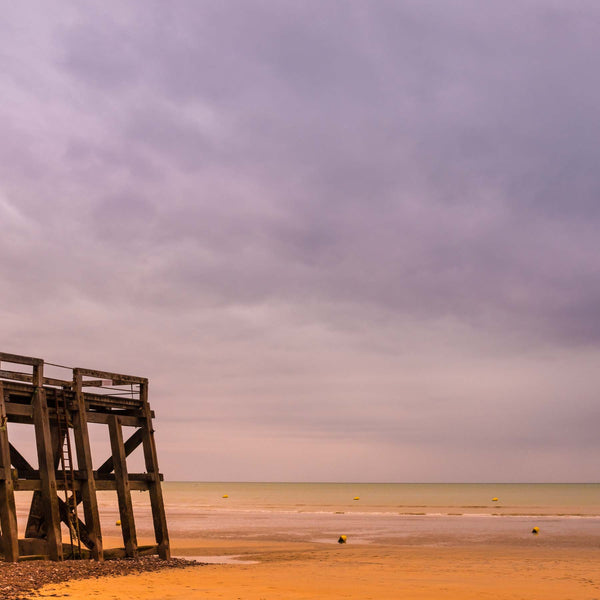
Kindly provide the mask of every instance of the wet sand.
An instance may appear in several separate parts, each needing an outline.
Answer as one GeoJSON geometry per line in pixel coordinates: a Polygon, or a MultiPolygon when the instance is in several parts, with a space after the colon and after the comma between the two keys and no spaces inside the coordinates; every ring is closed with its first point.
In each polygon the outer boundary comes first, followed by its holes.
{"type": "Polygon", "coordinates": [[[173,543],[174,555],[214,559],[220,555],[227,564],[216,564],[117,577],[75,581],[41,588],[40,596],[68,600],[91,598],[98,600],[158,600],[223,598],[237,600],[341,598],[360,599],[486,599],[534,599],[555,600],[600,598],[600,549],[596,547],[555,547],[534,543],[527,547],[504,544],[498,545],[406,546],[379,544],[344,544],[250,540],[178,539],[173,543]]]}

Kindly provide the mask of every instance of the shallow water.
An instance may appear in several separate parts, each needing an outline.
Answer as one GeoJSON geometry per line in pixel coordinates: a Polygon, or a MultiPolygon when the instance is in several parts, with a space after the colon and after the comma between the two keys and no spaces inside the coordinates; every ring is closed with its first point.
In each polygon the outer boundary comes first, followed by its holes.
{"type": "MultiPolygon", "coordinates": [[[[584,546],[600,546],[600,484],[360,484],[302,483],[232,483],[166,482],[163,489],[171,538],[209,538],[233,540],[286,540],[336,543],[340,534],[347,534],[351,543],[375,543],[419,545],[494,544],[584,546]],[[531,533],[534,526],[541,528],[538,536],[531,533]]],[[[103,535],[119,535],[116,492],[98,492],[103,535]]],[[[152,520],[148,493],[131,492],[139,537],[152,536],[152,520]]],[[[24,528],[30,495],[20,492],[17,496],[20,529],[24,528]]]]}

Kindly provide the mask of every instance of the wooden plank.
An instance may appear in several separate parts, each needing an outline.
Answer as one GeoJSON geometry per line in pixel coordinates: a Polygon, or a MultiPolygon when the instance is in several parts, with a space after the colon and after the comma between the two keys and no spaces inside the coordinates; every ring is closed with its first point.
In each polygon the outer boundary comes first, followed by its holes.
{"type": "MultiPolygon", "coordinates": [[[[9,422],[32,422],[32,409],[30,405],[21,404],[10,402],[6,402],[6,408],[7,414],[9,418],[9,422]]],[[[106,412],[96,412],[88,410],[86,411],[87,423],[108,424],[111,414],[106,412]]],[[[143,426],[145,422],[145,418],[129,415],[119,415],[123,427],[134,427],[139,428],[143,426]]],[[[154,417],[154,412],[150,414],[154,417]]]]}
{"type": "MultiPolygon", "coordinates": [[[[33,378],[32,375],[14,371],[0,370],[0,378],[8,379],[25,382],[32,382],[33,378]]],[[[72,382],[60,379],[43,377],[43,385],[49,385],[61,387],[70,387],[72,384],[72,382]]]]}
{"type": "MultiPolygon", "coordinates": [[[[40,471],[36,469],[32,469],[21,472],[17,471],[19,483],[25,480],[40,480],[40,471]]],[[[130,481],[143,481],[150,482],[154,481],[156,475],[147,473],[129,473],[128,477],[130,481]]],[[[94,470],[93,475],[96,482],[101,481],[115,481],[115,474],[104,472],[100,473],[94,470]]],[[[75,483],[78,485],[87,480],[87,474],[82,470],[74,470],[75,483]]],[[[58,491],[64,489],[64,485],[62,481],[62,471],[55,469],[55,478],[58,491]]],[[[0,479],[11,476],[11,474],[6,472],[0,468],[0,479]]],[[[159,474],[160,481],[164,480],[163,474],[159,474]]]]}
{"type": "Polygon", "coordinates": [[[14,483],[14,487],[15,491],[33,491],[41,489],[41,482],[38,478],[37,480],[19,480],[14,483]]]}
{"type": "MultiPolygon", "coordinates": [[[[154,481],[156,476],[155,474],[141,473],[134,473],[136,474],[129,473],[128,478],[130,482],[135,481],[145,481],[150,483],[154,481]]],[[[116,477],[115,473],[99,473],[95,473],[97,483],[99,481],[115,481],[116,477]]],[[[159,473],[159,477],[161,481],[164,479],[163,475],[159,473]]]]}
{"type": "Polygon", "coordinates": [[[33,416],[32,407],[29,405],[20,404],[11,402],[6,402],[6,413],[11,421],[10,417],[15,416],[22,416],[27,418],[32,419],[33,416]]]}
{"type": "MultiPolygon", "coordinates": [[[[124,443],[125,455],[128,456],[143,442],[143,429],[137,429],[128,440],[124,443]]],[[[112,455],[98,468],[97,472],[98,474],[107,473],[111,473],[114,469],[114,461],[112,455]]]]}
{"type": "MultiPolygon", "coordinates": [[[[14,482],[14,487],[15,491],[35,491],[41,489],[41,479],[30,479],[28,480],[19,480],[14,482]]],[[[97,491],[116,491],[116,482],[114,479],[106,480],[96,480],[95,485],[97,491]]],[[[129,486],[132,491],[149,491],[150,482],[142,480],[130,480],[129,486]]],[[[80,482],[75,482],[75,490],[79,492],[80,486],[80,482]]],[[[82,502],[78,497],[78,503],[82,502]]]]}
{"type": "Polygon", "coordinates": [[[33,555],[22,555],[19,557],[19,561],[39,561],[52,560],[50,556],[47,554],[37,554],[33,555]]]}
{"type": "Polygon", "coordinates": [[[25,474],[31,471],[35,471],[28,461],[23,457],[13,445],[9,443],[9,448],[11,464],[16,468],[20,477],[25,474]]]}
{"type": "Polygon", "coordinates": [[[109,423],[109,428],[110,438],[116,483],[123,538],[128,558],[137,556],[137,541],[134,516],[126,460],[126,455],[124,445],[121,425],[118,416],[113,416],[109,423]]]}
{"type": "MultiPolygon", "coordinates": [[[[112,480],[106,480],[104,481],[97,481],[96,486],[97,490],[106,491],[116,491],[116,481],[112,480]]],[[[129,480],[129,486],[130,490],[135,491],[148,491],[149,489],[150,483],[146,481],[133,481],[129,480]]]]}
{"type": "Polygon", "coordinates": [[[0,381],[0,464],[5,472],[8,476],[0,480],[0,524],[2,531],[2,548],[5,560],[8,562],[17,562],[19,557],[18,532],[17,527],[16,507],[14,493],[14,483],[11,474],[11,462],[10,445],[8,437],[7,425],[8,421],[5,408],[3,383],[0,381]]]}
{"type": "Polygon", "coordinates": [[[0,362],[4,361],[16,364],[20,364],[34,366],[40,366],[44,363],[43,359],[36,358],[13,354],[5,353],[0,353],[0,362]]]}
{"type": "Polygon", "coordinates": [[[47,555],[47,542],[45,539],[35,538],[26,538],[20,539],[18,541],[19,554],[22,556],[39,555],[47,555]]]}
{"type": "Polygon", "coordinates": [[[105,380],[100,379],[98,380],[90,380],[82,381],[82,387],[102,387],[105,380]]]}
{"type": "Polygon", "coordinates": [[[164,503],[161,486],[156,447],[154,437],[154,432],[151,415],[151,411],[148,402],[148,383],[143,383],[140,388],[140,397],[143,402],[143,407],[145,422],[143,429],[143,445],[146,471],[151,474],[155,475],[154,481],[150,482],[149,487],[155,537],[158,547],[159,556],[164,559],[170,559],[170,545],[164,503]]]}
{"type": "Polygon", "coordinates": [[[117,380],[122,383],[133,383],[144,384],[148,382],[147,378],[144,378],[135,376],[120,374],[110,372],[79,368],[75,368],[73,371],[74,375],[78,375],[97,378],[100,379],[109,379],[113,381],[117,380]]]}
{"type": "MultiPolygon", "coordinates": [[[[111,548],[105,550],[106,557],[111,559],[126,558],[126,550],[123,548],[111,548]]],[[[158,554],[158,545],[144,545],[138,547],[138,556],[145,556],[154,555],[158,554]]]]}
{"type": "MultiPolygon", "coordinates": [[[[9,394],[10,397],[14,394],[18,394],[24,396],[26,396],[31,399],[33,396],[33,390],[30,384],[24,383],[19,383],[16,381],[4,381],[4,395],[9,394]]],[[[6,396],[4,400],[7,400],[6,396]]],[[[7,399],[10,401],[10,398],[7,399]]]]}
{"type": "Polygon", "coordinates": [[[22,373],[13,371],[5,370],[0,370],[0,378],[6,379],[10,379],[16,381],[28,382],[31,383],[33,379],[31,374],[22,373]]]}
{"type": "Polygon", "coordinates": [[[17,371],[7,371],[4,369],[0,369],[0,378],[5,379],[11,379],[14,381],[24,381],[30,384],[33,380],[33,377],[27,373],[20,373],[17,371]]]}
{"type": "Polygon", "coordinates": [[[75,374],[73,384],[77,406],[77,410],[73,411],[72,418],[77,457],[78,470],[83,471],[84,479],[81,488],[81,493],[87,530],[92,546],[89,546],[94,560],[103,561],[103,547],[99,511],[96,492],[95,478],[93,469],[91,448],[89,438],[87,414],[81,383],[81,376],[75,374]]]}
{"type": "MultiPolygon", "coordinates": [[[[88,423],[106,424],[107,425],[112,415],[108,413],[95,412],[87,411],[87,419],[88,423]]],[[[126,415],[118,415],[120,419],[122,426],[127,426],[141,428],[144,424],[146,420],[142,417],[138,417],[126,415]]]]}
{"type": "Polygon", "coordinates": [[[87,405],[110,408],[115,407],[127,408],[135,410],[136,409],[140,409],[142,404],[140,400],[136,398],[132,398],[124,396],[115,396],[108,394],[98,394],[90,392],[84,392],[84,398],[87,405]]]}
{"type": "MultiPolygon", "coordinates": [[[[92,554],[96,545],[95,540],[92,540],[88,531],[86,524],[84,523],[78,517],[78,523],[80,539],[86,547],[92,551],[92,554]]],[[[59,497],[58,499],[59,507],[59,512],[61,520],[64,523],[69,527],[70,526],[69,519],[69,510],[65,501],[59,497]]]]}
{"type": "MultiPolygon", "coordinates": [[[[31,503],[25,533],[25,537],[30,538],[45,538],[47,535],[47,527],[44,516],[44,502],[40,486],[40,489],[34,492],[31,503]]],[[[53,467],[55,471],[55,479],[57,482],[57,489],[59,489],[59,482],[62,478],[61,474],[56,471],[59,466],[63,440],[59,436],[57,427],[52,427],[51,430],[53,461],[53,467]]],[[[31,469],[19,475],[24,478],[33,479],[40,479],[40,471],[31,469]]]]}
{"type": "Polygon", "coordinates": [[[34,383],[35,387],[33,403],[32,404],[41,482],[41,491],[44,503],[43,509],[47,528],[48,552],[51,560],[62,560],[63,554],[57,491],[54,467],[54,459],[49,417],[45,391],[41,385],[43,377],[41,367],[34,366],[34,383]]]}

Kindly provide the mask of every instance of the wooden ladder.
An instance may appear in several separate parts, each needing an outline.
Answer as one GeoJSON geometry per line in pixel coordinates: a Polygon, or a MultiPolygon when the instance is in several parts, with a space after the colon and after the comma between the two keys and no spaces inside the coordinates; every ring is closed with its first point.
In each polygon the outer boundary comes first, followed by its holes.
{"type": "Polygon", "coordinates": [[[81,543],[77,510],[77,496],[75,490],[75,475],[73,465],[73,460],[71,443],[69,429],[69,422],[70,416],[68,408],[66,393],[56,393],[56,410],[59,440],[61,440],[60,465],[64,487],[64,498],[67,514],[67,526],[69,530],[71,552],[70,558],[81,558],[81,543]]]}

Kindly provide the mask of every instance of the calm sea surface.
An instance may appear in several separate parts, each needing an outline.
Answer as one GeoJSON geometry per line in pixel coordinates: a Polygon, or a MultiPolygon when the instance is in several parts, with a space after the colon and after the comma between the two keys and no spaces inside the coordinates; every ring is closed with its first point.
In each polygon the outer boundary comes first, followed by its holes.
{"type": "Polygon", "coordinates": [[[267,512],[329,512],[336,511],[410,515],[487,514],[600,516],[600,484],[403,484],[301,483],[224,483],[168,482],[163,485],[169,509],[178,513],[192,510],[209,511],[233,511],[256,510],[267,512]]]}
{"type": "MultiPolygon", "coordinates": [[[[334,544],[343,532],[352,542],[426,545],[445,545],[478,543],[543,544],[600,548],[600,484],[453,484],[239,483],[166,482],[163,488],[171,538],[175,547],[178,539],[195,538],[314,541],[334,544]],[[531,532],[533,526],[540,527],[540,535],[534,536],[531,532]]],[[[119,535],[116,493],[99,492],[99,501],[104,535],[119,535]]],[[[132,492],[139,538],[153,534],[148,493],[132,492]]],[[[17,496],[20,529],[24,528],[30,495],[20,492],[17,496]]]]}

